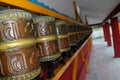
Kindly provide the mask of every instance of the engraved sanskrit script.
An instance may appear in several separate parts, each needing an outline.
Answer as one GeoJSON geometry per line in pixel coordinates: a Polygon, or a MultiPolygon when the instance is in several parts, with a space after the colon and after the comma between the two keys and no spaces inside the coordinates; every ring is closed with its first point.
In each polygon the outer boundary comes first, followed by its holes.
{"type": "Polygon", "coordinates": [[[30,59],[30,63],[34,66],[35,66],[39,65],[39,61],[40,55],[38,50],[36,48],[36,51],[32,51],[32,53],[30,59]]]}
{"type": "Polygon", "coordinates": [[[9,40],[18,39],[20,36],[18,28],[18,24],[17,21],[5,21],[4,23],[3,21],[3,26],[1,28],[1,35],[3,39],[3,40],[8,41],[9,40]]]}
{"type": "Polygon", "coordinates": [[[25,58],[24,53],[18,51],[18,52],[13,53],[15,54],[6,53],[7,55],[7,60],[8,58],[7,62],[8,60],[8,64],[9,66],[8,67],[9,73],[16,74],[18,74],[24,72],[27,68],[27,66],[25,58]]]}

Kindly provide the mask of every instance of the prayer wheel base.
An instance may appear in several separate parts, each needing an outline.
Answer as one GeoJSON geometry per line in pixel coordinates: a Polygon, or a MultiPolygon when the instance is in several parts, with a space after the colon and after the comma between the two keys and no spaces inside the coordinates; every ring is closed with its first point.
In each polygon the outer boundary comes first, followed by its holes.
{"type": "Polygon", "coordinates": [[[39,75],[33,79],[31,80],[43,80],[41,76],[42,75],[39,75]]]}
{"type": "Polygon", "coordinates": [[[60,57],[56,59],[57,60],[44,62],[41,63],[44,74],[43,73],[44,77],[45,79],[45,77],[50,78],[54,77],[55,73],[54,74],[55,69],[59,66],[59,61],[60,57]]]}
{"type": "Polygon", "coordinates": [[[62,53],[61,53],[63,58],[65,59],[71,57],[72,56],[70,52],[70,50],[62,53]]]}
{"type": "Polygon", "coordinates": [[[71,51],[70,51],[72,55],[77,51],[76,45],[72,46],[71,47],[71,51]]]}
{"type": "Polygon", "coordinates": [[[58,60],[61,65],[65,65],[66,62],[65,61],[62,55],[59,60],[58,60]]]}
{"type": "Polygon", "coordinates": [[[66,62],[66,60],[72,56],[70,52],[71,51],[68,51],[61,53],[62,57],[61,56],[60,64],[64,65],[66,62]]]}
{"type": "Polygon", "coordinates": [[[79,47],[83,44],[81,40],[78,42],[78,45],[79,47]]]}
{"type": "Polygon", "coordinates": [[[76,45],[76,49],[78,50],[80,46],[79,42],[77,42],[76,45]]]}

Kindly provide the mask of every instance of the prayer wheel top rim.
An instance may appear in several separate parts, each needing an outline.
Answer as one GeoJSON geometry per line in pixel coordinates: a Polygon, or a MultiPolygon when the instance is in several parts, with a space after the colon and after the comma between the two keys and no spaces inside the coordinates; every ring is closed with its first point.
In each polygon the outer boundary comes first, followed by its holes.
{"type": "Polygon", "coordinates": [[[33,18],[33,23],[34,23],[37,24],[35,23],[46,22],[51,21],[55,21],[55,18],[51,16],[40,16],[36,18],[33,18]]]}
{"type": "Polygon", "coordinates": [[[65,23],[69,26],[74,25],[74,23],[68,22],[65,23]]]}
{"type": "Polygon", "coordinates": [[[66,26],[67,22],[62,20],[58,20],[54,23],[57,25],[61,25],[65,24],[66,26]]]}
{"type": "Polygon", "coordinates": [[[23,10],[17,9],[8,9],[0,11],[0,19],[2,20],[11,19],[18,18],[22,18],[31,19],[32,17],[31,13],[27,12],[23,10]]]}
{"type": "Polygon", "coordinates": [[[12,19],[24,18],[25,19],[31,19],[32,17],[31,13],[27,12],[23,10],[17,9],[8,9],[0,11],[0,21],[2,21],[12,19]]]}

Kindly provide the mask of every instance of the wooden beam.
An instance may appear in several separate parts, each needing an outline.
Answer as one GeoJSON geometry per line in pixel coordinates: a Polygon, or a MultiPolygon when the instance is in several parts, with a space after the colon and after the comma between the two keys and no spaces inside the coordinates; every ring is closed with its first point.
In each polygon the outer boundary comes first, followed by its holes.
{"type": "Polygon", "coordinates": [[[103,21],[103,23],[114,16],[119,12],[120,12],[120,2],[112,11],[103,21]]]}
{"type": "Polygon", "coordinates": [[[73,0],[73,3],[75,15],[76,20],[81,22],[82,24],[82,21],[78,13],[76,4],[76,0],[73,0]]]}
{"type": "Polygon", "coordinates": [[[88,26],[88,22],[87,15],[85,15],[85,21],[88,26]]]}
{"type": "Polygon", "coordinates": [[[77,73],[78,61],[78,55],[77,55],[74,60],[73,71],[73,75],[72,80],[76,80],[77,78],[77,73]]]}
{"type": "Polygon", "coordinates": [[[77,11],[76,4],[75,0],[73,2],[73,3],[75,16],[75,19],[78,20],[77,15],[77,11]]]}
{"type": "Polygon", "coordinates": [[[36,4],[31,2],[28,0],[16,0],[18,1],[14,0],[0,0],[0,4],[3,5],[9,5],[7,4],[19,7],[30,11],[33,12],[40,14],[42,14],[52,16],[56,18],[60,19],[73,23],[78,24],[82,26],[87,26],[85,24],[81,23],[70,18],[64,16],[60,14],[50,10],[41,6],[37,5],[36,4]]]}

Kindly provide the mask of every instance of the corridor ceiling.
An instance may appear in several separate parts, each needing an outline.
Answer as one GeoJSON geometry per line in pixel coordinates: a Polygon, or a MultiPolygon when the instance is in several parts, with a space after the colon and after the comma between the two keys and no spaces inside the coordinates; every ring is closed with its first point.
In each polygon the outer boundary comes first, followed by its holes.
{"type": "MultiPolygon", "coordinates": [[[[80,14],[79,12],[81,19],[82,17],[83,22],[85,22],[85,17],[83,16],[87,15],[88,23],[90,24],[94,24],[103,22],[103,21],[113,10],[120,2],[120,0],[76,0],[77,5],[79,8],[80,14]]],[[[37,0],[49,6],[50,7],[55,9],[61,13],[63,13],[73,18],[75,18],[74,12],[73,1],[74,0],[37,0]]]]}
{"type": "Polygon", "coordinates": [[[120,0],[76,0],[77,5],[79,6],[81,10],[81,14],[87,15],[88,16],[88,20],[89,24],[92,24],[101,23],[113,10],[120,2],[120,0]]]}

